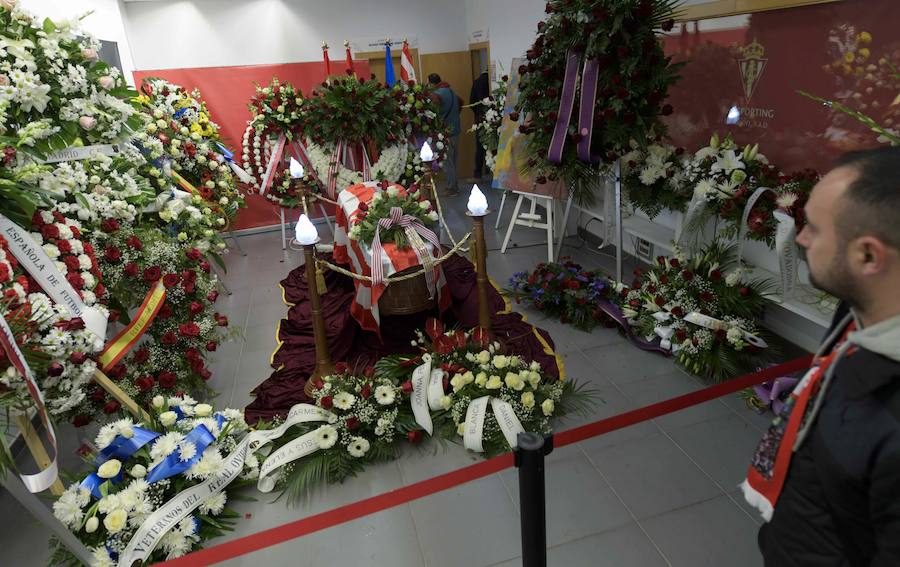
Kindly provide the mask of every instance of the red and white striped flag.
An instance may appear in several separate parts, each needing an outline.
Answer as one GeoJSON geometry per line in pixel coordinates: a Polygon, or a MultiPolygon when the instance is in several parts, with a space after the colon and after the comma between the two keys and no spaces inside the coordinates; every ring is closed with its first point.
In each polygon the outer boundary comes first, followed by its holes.
{"type": "Polygon", "coordinates": [[[400,64],[400,73],[401,79],[405,82],[411,81],[416,82],[416,76],[409,49],[408,42],[404,39],[402,50],[400,64]]]}

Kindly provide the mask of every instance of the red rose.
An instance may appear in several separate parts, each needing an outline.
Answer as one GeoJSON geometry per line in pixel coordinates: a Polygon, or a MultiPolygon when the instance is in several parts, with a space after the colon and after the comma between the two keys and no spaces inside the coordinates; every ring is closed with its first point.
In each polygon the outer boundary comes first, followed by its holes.
{"type": "Polygon", "coordinates": [[[117,247],[113,246],[108,246],[104,251],[104,257],[107,261],[112,262],[117,262],[121,259],[122,255],[121,251],[117,247]]]}
{"type": "Polygon", "coordinates": [[[134,354],[132,357],[132,364],[141,364],[147,361],[150,355],[149,350],[145,348],[141,348],[134,352],[134,354]]]}
{"type": "Polygon", "coordinates": [[[72,249],[71,250],[71,245],[68,240],[61,240],[55,244],[59,250],[63,254],[67,254],[71,253],[72,249]]]}
{"type": "Polygon", "coordinates": [[[200,328],[194,321],[179,325],[179,332],[182,336],[189,337],[195,337],[199,336],[200,332],[200,328]]]}
{"type": "Polygon", "coordinates": [[[366,384],[361,390],[360,394],[364,399],[368,399],[371,395],[372,391],[371,385],[370,384],[366,384]]]}
{"type": "Polygon", "coordinates": [[[72,424],[76,427],[82,427],[88,425],[92,420],[90,415],[84,414],[79,414],[74,417],[72,424]]]}
{"type": "Polygon", "coordinates": [[[720,280],[722,276],[721,271],[717,269],[711,271],[709,276],[711,280],[715,282],[720,280]]]}
{"type": "Polygon", "coordinates": [[[195,283],[186,281],[182,281],[182,282],[181,286],[184,292],[189,295],[194,293],[195,289],[195,283]]]}
{"type": "Polygon", "coordinates": [[[750,289],[747,287],[741,287],[739,290],[740,295],[743,296],[748,296],[750,293],[750,289]]]}
{"type": "Polygon", "coordinates": [[[211,377],[212,376],[211,371],[205,368],[203,368],[199,373],[201,377],[204,381],[208,381],[211,377]]]}
{"type": "Polygon", "coordinates": [[[166,288],[170,288],[176,285],[181,281],[181,277],[177,274],[170,273],[163,276],[163,283],[166,288]]]}
{"type": "Polygon", "coordinates": [[[676,269],[680,267],[680,263],[678,259],[677,258],[673,258],[669,260],[669,262],[672,267],[672,268],[676,268],[676,269]]]}
{"type": "Polygon", "coordinates": [[[206,350],[210,352],[213,352],[217,350],[217,343],[214,341],[208,341],[206,345],[206,350]]]}
{"type": "Polygon", "coordinates": [[[228,326],[228,317],[226,316],[223,315],[216,317],[217,323],[219,326],[224,327],[228,326]]]}
{"type": "Polygon", "coordinates": [[[136,235],[130,235],[126,240],[126,244],[133,249],[138,250],[142,250],[143,246],[142,242],[136,235]]]}
{"type": "Polygon", "coordinates": [[[317,378],[313,380],[313,385],[317,390],[321,390],[324,386],[324,382],[321,378],[317,378]]]}
{"type": "Polygon", "coordinates": [[[141,377],[135,380],[135,385],[140,393],[145,393],[150,392],[155,384],[155,381],[153,377],[149,375],[141,377]]]}
{"type": "Polygon", "coordinates": [[[348,429],[352,431],[358,429],[361,425],[359,419],[355,417],[350,417],[345,421],[345,425],[346,425],[348,429]]]}
{"type": "Polygon", "coordinates": [[[203,304],[197,301],[192,301],[189,305],[189,310],[192,315],[196,315],[203,311],[204,307],[203,304]]]}
{"type": "Polygon", "coordinates": [[[49,224],[41,227],[41,233],[45,240],[52,239],[58,239],[60,234],[59,229],[55,224],[49,224]]]}
{"type": "Polygon", "coordinates": [[[195,248],[191,248],[185,252],[187,258],[193,261],[198,261],[201,257],[201,252],[195,248]]]}
{"type": "Polygon", "coordinates": [[[101,388],[97,387],[90,393],[89,397],[92,401],[100,403],[106,399],[106,392],[101,388]]]}
{"type": "Polygon", "coordinates": [[[681,274],[683,279],[686,281],[690,281],[693,279],[694,275],[692,271],[688,270],[684,270],[681,274]]]}
{"type": "Polygon", "coordinates": [[[680,306],[676,306],[671,309],[672,316],[673,315],[677,317],[683,317],[684,315],[684,311],[682,307],[680,306]]]}
{"type": "Polygon", "coordinates": [[[87,360],[87,356],[84,352],[76,351],[70,354],[69,361],[72,363],[78,365],[83,364],[87,360]]]}
{"type": "Polygon", "coordinates": [[[161,343],[165,345],[172,345],[176,344],[177,340],[177,336],[174,332],[170,331],[163,334],[160,340],[161,343]]]}
{"type": "Polygon", "coordinates": [[[656,296],[655,300],[654,298],[654,303],[658,306],[662,307],[666,302],[665,298],[661,296],[656,296]]]}
{"type": "Polygon", "coordinates": [[[423,438],[422,430],[409,431],[407,437],[409,442],[415,444],[421,442],[423,438]]]}
{"type": "Polygon", "coordinates": [[[403,382],[401,386],[403,393],[407,395],[411,395],[413,391],[413,385],[411,381],[407,380],[407,381],[403,382]]]}
{"type": "Polygon", "coordinates": [[[103,406],[103,412],[107,414],[113,414],[119,411],[121,406],[119,402],[115,400],[110,400],[103,406]]]}
{"type": "Polygon", "coordinates": [[[188,282],[195,283],[197,279],[197,273],[193,270],[184,270],[181,275],[183,281],[188,282]]]}
{"type": "Polygon", "coordinates": [[[177,376],[175,373],[168,371],[162,371],[158,376],[158,382],[162,388],[171,389],[175,387],[177,382],[177,376]]]}
{"type": "Polygon", "coordinates": [[[185,350],[184,354],[185,358],[192,361],[201,359],[202,357],[200,352],[197,348],[193,347],[189,347],[189,348],[185,350]]]}
{"type": "Polygon", "coordinates": [[[173,311],[170,303],[166,302],[160,309],[157,314],[157,318],[161,320],[167,319],[173,316],[173,311]]]}
{"type": "Polygon", "coordinates": [[[116,231],[120,228],[119,224],[117,220],[113,218],[106,218],[101,223],[101,228],[104,232],[111,233],[116,231]]]}
{"type": "Polygon", "coordinates": [[[127,367],[123,363],[119,363],[110,368],[106,375],[116,380],[119,380],[124,377],[127,371],[127,367]]]}
{"type": "Polygon", "coordinates": [[[714,295],[712,293],[704,291],[705,292],[701,292],[699,296],[701,300],[702,301],[706,303],[710,302],[714,299],[714,295]]]}
{"type": "Polygon", "coordinates": [[[132,262],[128,262],[124,267],[124,274],[128,277],[132,278],[137,276],[139,271],[139,266],[132,262]]]}
{"type": "Polygon", "coordinates": [[[154,282],[160,279],[162,272],[160,267],[155,265],[144,269],[143,273],[143,277],[146,282],[154,282]]]}
{"type": "Polygon", "coordinates": [[[333,400],[332,396],[324,396],[320,401],[319,403],[322,408],[327,409],[331,409],[333,405],[333,400]]]}
{"type": "Polygon", "coordinates": [[[217,300],[218,294],[219,296],[218,291],[214,290],[207,295],[207,300],[210,302],[214,302],[217,300]]]}

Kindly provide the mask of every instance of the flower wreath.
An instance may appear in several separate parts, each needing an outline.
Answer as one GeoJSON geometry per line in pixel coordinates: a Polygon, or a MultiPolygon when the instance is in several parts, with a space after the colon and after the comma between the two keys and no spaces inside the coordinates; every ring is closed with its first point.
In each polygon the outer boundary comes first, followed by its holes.
{"type": "Polygon", "coordinates": [[[677,72],[682,64],[673,64],[664,52],[656,33],[672,29],[677,2],[673,0],[550,0],[546,5],[547,18],[538,23],[537,39],[527,52],[527,63],[519,67],[520,95],[511,118],[518,122],[520,113],[525,119],[519,130],[528,136],[528,167],[540,182],[564,178],[579,198],[588,197],[598,182],[595,164],[601,160],[610,163],[627,151],[630,139],[645,140],[650,130],[664,135],[665,129],[658,116],[672,113],[671,105],[663,105],[669,88],[678,78],[677,72]],[[593,108],[589,108],[590,91],[579,112],[576,104],[570,113],[560,105],[562,91],[572,88],[575,100],[580,100],[596,84],[593,108]],[[576,79],[583,62],[587,77],[589,62],[597,82],[576,79]],[[548,155],[552,140],[556,149],[552,161],[548,155]],[[584,138],[585,131],[591,132],[591,138],[584,138]],[[576,151],[579,144],[586,146],[576,151]]]}
{"type": "MultiPolygon", "coordinates": [[[[397,184],[388,186],[387,182],[382,182],[380,191],[376,191],[369,203],[361,202],[354,218],[354,223],[348,234],[349,238],[363,242],[370,243],[374,240],[379,219],[390,217],[392,208],[398,207],[402,210],[403,214],[415,217],[426,227],[433,227],[438,222],[438,215],[428,200],[420,200],[421,196],[418,189],[406,190],[397,184]]],[[[392,242],[399,248],[406,248],[410,246],[405,234],[405,228],[398,226],[394,226],[388,229],[382,229],[379,234],[382,243],[392,242]]]]}

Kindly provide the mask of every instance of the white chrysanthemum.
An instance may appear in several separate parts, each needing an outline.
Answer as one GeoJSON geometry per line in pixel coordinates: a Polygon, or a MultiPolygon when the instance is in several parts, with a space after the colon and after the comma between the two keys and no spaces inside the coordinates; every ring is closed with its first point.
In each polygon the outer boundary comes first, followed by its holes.
{"type": "Polygon", "coordinates": [[[379,386],[375,389],[375,397],[378,404],[383,405],[389,405],[395,402],[395,393],[393,387],[383,385],[379,386]]]}
{"type": "Polygon", "coordinates": [[[330,425],[325,425],[318,428],[316,431],[315,439],[320,449],[328,449],[334,446],[338,438],[338,434],[336,429],[330,425]]]}
{"type": "Polygon", "coordinates": [[[151,460],[158,461],[163,459],[175,451],[179,443],[183,437],[182,433],[175,432],[171,432],[156,438],[150,452],[151,460]]]}
{"type": "Polygon", "coordinates": [[[91,567],[116,567],[116,562],[112,560],[107,549],[103,546],[92,549],[91,567]]]}
{"type": "Polygon", "coordinates": [[[356,458],[362,457],[370,450],[370,444],[368,440],[359,436],[350,438],[350,443],[348,444],[347,449],[350,455],[356,458]]]}
{"type": "Polygon", "coordinates": [[[168,532],[161,540],[160,544],[162,548],[166,553],[166,559],[172,559],[183,556],[189,552],[193,544],[180,530],[174,529],[168,532]]]}
{"type": "Polygon", "coordinates": [[[83,506],[79,497],[80,488],[76,485],[71,485],[53,505],[53,511],[56,518],[62,523],[68,527],[73,529],[79,527],[84,517],[83,506]]]}
{"type": "Polygon", "coordinates": [[[202,514],[215,516],[219,514],[223,511],[227,500],[227,496],[226,492],[222,491],[206,499],[199,507],[199,512],[202,514]]]}
{"type": "Polygon", "coordinates": [[[203,453],[202,457],[186,472],[186,476],[190,479],[198,478],[203,479],[221,474],[224,468],[224,459],[218,449],[214,447],[208,447],[203,453]]]}
{"type": "Polygon", "coordinates": [[[782,194],[777,197],[776,202],[777,206],[784,209],[788,209],[792,207],[797,201],[799,197],[796,193],[791,192],[787,192],[782,194]]]}
{"type": "Polygon", "coordinates": [[[333,397],[333,405],[337,408],[343,410],[349,410],[353,405],[356,399],[355,396],[347,392],[340,392],[333,397]]]}
{"type": "Polygon", "coordinates": [[[197,454],[197,446],[192,442],[183,440],[178,444],[179,454],[179,459],[182,461],[187,461],[193,459],[197,454]]]}

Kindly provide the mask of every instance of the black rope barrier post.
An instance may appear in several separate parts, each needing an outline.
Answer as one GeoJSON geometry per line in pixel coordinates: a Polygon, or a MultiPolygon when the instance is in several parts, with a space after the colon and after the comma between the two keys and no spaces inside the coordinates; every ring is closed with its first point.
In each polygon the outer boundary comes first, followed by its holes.
{"type": "Polygon", "coordinates": [[[519,496],[523,567],[547,567],[546,513],[545,480],[545,456],[553,451],[553,435],[544,436],[529,432],[518,433],[515,455],[515,464],[519,472],[519,496]]]}

